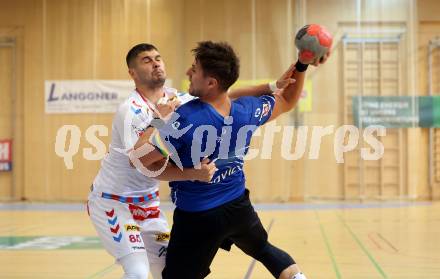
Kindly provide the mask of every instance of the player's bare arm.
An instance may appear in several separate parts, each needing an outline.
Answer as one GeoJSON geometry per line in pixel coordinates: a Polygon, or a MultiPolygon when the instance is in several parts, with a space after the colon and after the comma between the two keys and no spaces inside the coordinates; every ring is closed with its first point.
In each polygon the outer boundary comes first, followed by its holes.
{"type": "MultiPolygon", "coordinates": [[[[290,83],[283,89],[275,92],[273,95],[275,99],[275,106],[269,121],[273,120],[280,115],[293,109],[297,104],[300,98],[303,88],[305,80],[305,70],[308,64],[304,61],[298,60],[297,64],[292,64],[286,72],[282,76],[280,80],[292,79],[296,81],[291,83],[290,83]],[[297,68],[302,67],[302,70],[297,68]]],[[[314,66],[325,63],[330,55],[330,50],[322,58],[317,61],[312,62],[314,66]]]]}
{"type": "Polygon", "coordinates": [[[241,88],[230,90],[228,94],[231,99],[235,99],[246,96],[251,96],[258,97],[269,94],[274,93],[276,90],[283,89],[289,85],[294,83],[295,79],[290,76],[283,74],[279,79],[272,83],[260,84],[261,85],[252,86],[241,88]]]}

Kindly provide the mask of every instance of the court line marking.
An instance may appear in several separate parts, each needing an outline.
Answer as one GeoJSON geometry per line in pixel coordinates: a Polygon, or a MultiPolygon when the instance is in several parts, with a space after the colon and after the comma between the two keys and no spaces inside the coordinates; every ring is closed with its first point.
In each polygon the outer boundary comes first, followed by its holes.
{"type": "Polygon", "coordinates": [[[322,223],[320,219],[319,214],[316,210],[314,210],[315,214],[316,219],[317,218],[320,228],[321,234],[324,240],[325,244],[327,248],[327,251],[331,259],[333,268],[335,272],[337,278],[340,279],[342,278],[341,274],[339,269],[329,241],[326,233],[322,223]]]}
{"type": "MultiPolygon", "coordinates": [[[[252,260],[248,269],[244,277],[244,279],[249,279],[252,273],[256,263],[256,259],[252,259],[252,260]]],[[[269,233],[270,231],[274,222],[274,218],[272,218],[266,230],[269,235],[269,233]]]]}
{"type": "Polygon", "coordinates": [[[374,239],[373,234],[376,234],[374,233],[370,233],[369,232],[368,237],[378,249],[383,250],[379,243],[374,239]]]}
{"type": "Polygon", "coordinates": [[[340,221],[350,233],[352,237],[357,243],[359,247],[360,247],[370,260],[373,264],[378,272],[381,274],[382,278],[387,279],[388,279],[388,277],[384,271],[380,266],[379,264],[374,258],[364,245],[363,245],[361,241],[351,229],[349,225],[348,225],[340,214],[336,213],[336,214],[340,221]]]}
{"type": "Polygon", "coordinates": [[[398,253],[399,251],[395,246],[391,244],[391,242],[384,238],[380,233],[376,233],[386,244],[394,250],[394,252],[398,253]]]}

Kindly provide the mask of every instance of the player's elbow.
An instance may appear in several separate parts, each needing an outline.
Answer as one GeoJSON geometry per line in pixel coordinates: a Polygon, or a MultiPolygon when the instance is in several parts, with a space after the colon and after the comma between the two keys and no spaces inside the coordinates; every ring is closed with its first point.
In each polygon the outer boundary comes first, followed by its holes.
{"type": "Polygon", "coordinates": [[[288,112],[292,110],[296,107],[297,103],[298,102],[291,102],[293,103],[288,103],[285,108],[285,111],[283,112],[288,112]]]}

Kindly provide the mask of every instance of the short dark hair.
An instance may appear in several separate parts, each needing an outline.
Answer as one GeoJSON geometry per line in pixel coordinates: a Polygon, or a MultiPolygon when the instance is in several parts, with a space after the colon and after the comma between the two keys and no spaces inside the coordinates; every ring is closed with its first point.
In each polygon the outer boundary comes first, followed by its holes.
{"type": "Polygon", "coordinates": [[[226,91],[239,77],[239,59],[230,45],[225,42],[202,41],[198,43],[197,47],[192,50],[196,60],[201,66],[205,75],[211,76],[217,79],[220,88],[226,91]]]}
{"type": "Polygon", "coordinates": [[[145,43],[140,43],[142,44],[138,44],[131,48],[129,52],[127,53],[126,60],[127,66],[130,67],[132,63],[135,59],[139,53],[146,51],[150,51],[154,50],[158,51],[158,50],[154,45],[145,43]]]}

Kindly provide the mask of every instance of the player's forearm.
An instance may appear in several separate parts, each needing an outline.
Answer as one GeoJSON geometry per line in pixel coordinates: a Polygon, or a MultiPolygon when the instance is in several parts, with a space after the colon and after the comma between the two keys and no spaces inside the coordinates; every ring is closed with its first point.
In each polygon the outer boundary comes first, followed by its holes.
{"type": "Polygon", "coordinates": [[[305,80],[305,70],[304,72],[300,72],[296,70],[292,73],[292,78],[296,80],[296,82],[294,83],[289,84],[286,88],[279,93],[281,97],[285,100],[286,105],[284,110],[289,111],[295,107],[298,102],[300,98],[302,93],[305,80]]]}
{"type": "Polygon", "coordinates": [[[138,149],[139,148],[145,144],[150,144],[150,140],[151,136],[155,131],[155,128],[150,126],[144,132],[139,138],[134,147],[134,149],[138,149]]]}
{"type": "Polygon", "coordinates": [[[246,96],[250,96],[259,97],[263,95],[271,94],[272,92],[268,84],[262,84],[260,85],[259,85],[247,87],[236,89],[231,90],[228,94],[231,99],[235,99],[246,96]]]}
{"type": "MultiPolygon", "coordinates": [[[[189,168],[185,168],[182,170],[180,169],[176,166],[168,161],[166,168],[157,176],[155,178],[162,181],[177,181],[190,180],[192,176],[192,171],[194,170],[189,168]]],[[[156,171],[162,168],[165,162],[156,162],[150,166],[152,171],[156,171]]]]}

